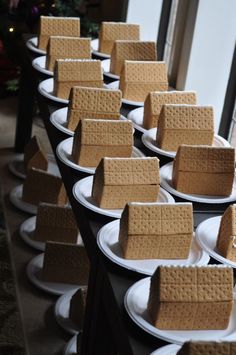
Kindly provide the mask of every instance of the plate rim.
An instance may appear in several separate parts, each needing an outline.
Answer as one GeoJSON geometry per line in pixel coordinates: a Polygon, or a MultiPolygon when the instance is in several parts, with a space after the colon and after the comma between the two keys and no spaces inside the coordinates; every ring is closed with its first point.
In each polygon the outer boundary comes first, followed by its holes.
{"type": "MultiPolygon", "coordinates": [[[[21,237],[21,238],[27,245],[36,250],[43,252],[45,251],[45,245],[46,243],[34,241],[30,238],[25,230],[25,226],[26,226],[29,224],[33,223],[35,227],[36,223],[36,215],[27,219],[22,223],[21,224],[19,228],[19,233],[21,237]]],[[[34,231],[35,229],[34,227],[34,231]]]]}
{"type": "MultiPolygon", "coordinates": [[[[217,216],[211,217],[201,222],[196,229],[196,239],[201,248],[205,250],[206,254],[207,253],[216,260],[228,266],[231,266],[232,268],[236,268],[236,262],[231,261],[231,260],[224,257],[217,253],[213,250],[207,247],[207,246],[202,240],[200,236],[202,232],[201,228],[202,229],[206,227],[204,226],[207,225],[214,221],[216,221],[217,225],[219,223],[218,229],[220,227],[220,223],[222,216],[222,215],[219,216],[217,216]]],[[[217,237],[216,235],[216,239],[217,241],[217,237]]]]}
{"type": "Polygon", "coordinates": [[[18,157],[13,160],[11,160],[8,164],[8,168],[9,170],[14,176],[24,180],[26,177],[26,175],[22,173],[21,172],[16,170],[14,166],[14,163],[18,162],[23,163],[23,157],[18,157]]]}
{"type": "MultiPolygon", "coordinates": [[[[38,267],[42,270],[42,266],[44,255],[44,253],[40,253],[42,254],[37,255],[30,260],[27,265],[26,268],[27,277],[34,286],[47,293],[52,294],[58,296],[62,295],[69,291],[69,289],[65,290],[65,292],[63,292],[53,287],[53,284],[57,284],[59,283],[48,282],[43,281],[39,280],[33,272],[33,268],[38,267]],[[48,283],[52,284],[52,286],[51,287],[43,285],[45,284],[43,283],[48,283]]],[[[68,287],[68,285],[72,286],[71,287],[71,290],[74,289],[76,290],[80,285],[64,284],[64,285],[68,287]]],[[[58,284],[63,284],[62,282],[58,284]]]]}
{"type": "Polygon", "coordinates": [[[102,58],[107,59],[111,57],[111,55],[104,53],[98,51],[99,42],[99,38],[94,38],[96,39],[91,40],[92,54],[96,55],[97,56],[102,58]],[[95,47],[96,46],[97,48],[97,50],[92,47],[95,47]]]}
{"type": "Polygon", "coordinates": [[[55,117],[58,113],[58,111],[64,112],[62,111],[68,112],[68,106],[55,110],[52,114],[51,112],[50,119],[50,121],[53,125],[55,127],[62,132],[72,137],[74,136],[74,131],[72,131],[65,127],[61,124],[58,123],[55,119],[55,117]]]}
{"type": "MultiPolygon", "coordinates": [[[[8,166],[9,170],[13,175],[22,179],[25,180],[26,176],[26,175],[22,173],[17,171],[14,167],[14,163],[17,162],[23,163],[23,158],[24,160],[23,153],[22,156],[17,157],[13,160],[8,163],[8,166]]],[[[49,153],[48,155],[47,153],[48,162],[55,163],[56,165],[56,161],[54,155],[49,153]]]]}
{"type": "MultiPolygon", "coordinates": [[[[163,177],[163,176],[167,169],[173,168],[173,162],[169,162],[161,167],[160,170],[160,178],[161,180],[160,185],[166,190],[170,193],[185,200],[202,203],[209,204],[220,204],[229,203],[235,201],[236,201],[236,191],[235,193],[235,197],[232,196],[232,193],[229,197],[217,198],[213,199],[200,197],[196,197],[199,195],[191,195],[182,193],[176,190],[171,186],[170,186],[165,177],[163,177]]],[[[234,180],[236,180],[236,176],[235,175],[234,180]]]]}
{"type": "Polygon", "coordinates": [[[142,133],[144,133],[148,130],[146,129],[142,126],[139,125],[132,120],[133,119],[129,117],[131,113],[134,113],[134,111],[142,109],[144,109],[144,106],[140,106],[140,107],[135,108],[128,113],[127,118],[127,119],[131,120],[135,129],[142,133]]]}
{"type": "MultiPolygon", "coordinates": [[[[141,138],[144,145],[153,152],[154,152],[161,155],[166,156],[173,159],[175,158],[177,152],[167,151],[160,148],[154,145],[150,142],[152,132],[155,132],[156,135],[157,126],[145,131],[143,134],[141,138]]],[[[214,134],[214,139],[217,139],[224,143],[224,147],[231,147],[230,143],[218,134],[214,134]]]]}
{"type": "MultiPolygon", "coordinates": [[[[19,228],[19,233],[23,241],[29,246],[36,250],[43,252],[45,251],[46,243],[46,242],[35,241],[31,239],[25,229],[25,225],[26,227],[29,223],[33,223],[34,225],[34,230],[35,232],[36,222],[37,216],[36,215],[29,218],[22,222],[19,228]]],[[[78,238],[81,238],[81,235],[79,231],[78,230],[77,243],[75,244],[80,245],[80,241],[78,244],[78,238]]]]}
{"type": "Polygon", "coordinates": [[[32,60],[32,65],[34,69],[42,73],[50,76],[54,76],[54,73],[51,71],[45,68],[44,68],[38,64],[38,61],[42,59],[43,58],[45,58],[45,62],[46,60],[46,55],[42,55],[44,56],[39,56],[32,60]]]}
{"type": "Polygon", "coordinates": [[[105,71],[103,67],[104,64],[109,62],[109,64],[111,59],[109,58],[106,59],[104,59],[101,63],[101,64],[103,71],[103,75],[104,75],[112,79],[119,80],[120,78],[120,76],[112,73],[110,72],[105,71]]]}
{"type": "MultiPolygon", "coordinates": [[[[124,299],[124,304],[126,311],[133,322],[146,332],[157,338],[159,338],[163,340],[168,342],[172,342],[178,345],[182,345],[185,342],[189,340],[189,338],[181,340],[180,338],[175,335],[171,335],[171,337],[168,337],[168,330],[162,330],[157,328],[151,324],[144,320],[144,324],[140,324],[133,313],[135,313],[130,310],[129,301],[131,296],[132,297],[131,293],[135,291],[136,288],[143,284],[146,286],[147,281],[150,284],[151,277],[146,277],[136,282],[132,285],[130,286],[126,292],[124,299]],[[148,327],[148,328],[144,325],[147,323],[153,328],[153,330],[148,327]]],[[[222,341],[226,341],[229,337],[230,339],[231,334],[228,334],[221,338],[218,338],[222,340],[222,341]]],[[[236,307],[236,295],[234,292],[233,296],[234,302],[234,307],[236,307]]],[[[234,332],[236,335],[236,328],[235,326],[234,332]]],[[[233,312],[232,310],[231,315],[231,317],[233,312]]]]}
{"type": "Polygon", "coordinates": [[[43,50],[36,47],[36,43],[35,45],[34,41],[38,40],[38,37],[36,36],[29,38],[26,43],[27,48],[34,52],[38,54],[46,54],[46,51],[43,50]]]}
{"type": "Polygon", "coordinates": [[[69,313],[70,303],[70,299],[80,287],[80,285],[77,290],[73,290],[69,291],[64,294],[61,295],[57,300],[54,306],[54,315],[58,324],[66,331],[70,334],[72,335],[76,335],[81,332],[81,328],[76,331],[73,327],[74,324],[72,320],[71,321],[69,317],[65,319],[67,319],[69,324],[71,323],[71,327],[67,326],[64,321],[63,322],[59,316],[61,315],[60,311],[60,307],[64,304],[66,305],[66,309],[69,313]]]}
{"type": "Polygon", "coordinates": [[[40,82],[38,86],[38,92],[43,96],[55,102],[64,104],[68,105],[69,104],[69,100],[67,99],[63,99],[56,96],[52,94],[51,94],[47,91],[46,91],[44,87],[48,82],[53,83],[54,78],[52,77],[50,78],[48,78],[40,82]]]}
{"type": "Polygon", "coordinates": [[[155,127],[145,131],[141,137],[142,142],[145,146],[146,147],[153,152],[157,153],[155,154],[160,154],[160,155],[168,157],[174,159],[176,154],[177,153],[173,152],[165,151],[161,149],[156,146],[155,146],[151,143],[150,143],[148,139],[152,139],[153,138],[149,135],[153,132],[158,129],[155,127]]]}
{"type": "MultiPolygon", "coordinates": [[[[73,140],[73,137],[69,137],[64,140],[60,142],[57,146],[56,151],[57,157],[65,164],[71,168],[88,174],[95,174],[96,167],[84,167],[72,162],[70,164],[70,161],[68,159],[64,160],[61,155],[61,150],[62,150],[64,145],[71,140],[73,140]]],[[[134,146],[133,147],[133,151],[137,152],[138,153],[140,157],[145,157],[145,155],[141,150],[134,146]]]]}
{"type": "Polygon", "coordinates": [[[10,195],[9,195],[11,203],[17,208],[20,210],[34,215],[37,214],[37,209],[39,208],[35,205],[25,202],[21,199],[18,198],[19,196],[22,197],[23,189],[23,184],[21,184],[16,186],[10,191],[10,195]]]}
{"type": "MultiPolygon", "coordinates": [[[[123,98],[121,99],[122,103],[132,106],[137,107],[143,107],[144,105],[144,101],[142,102],[135,101],[124,99],[126,98],[123,98]]],[[[116,87],[118,82],[119,85],[119,80],[116,80],[108,84],[107,85],[108,88],[113,88],[114,84],[116,87]]],[[[119,86],[118,84],[118,88],[119,90],[119,86]]]]}
{"type": "MultiPolygon", "coordinates": [[[[115,220],[107,223],[102,227],[99,230],[97,234],[97,243],[100,249],[105,256],[114,263],[124,268],[132,271],[140,273],[147,276],[151,276],[154,272],[150,273],[144,270],[140,267],[136,267],[131,265],[124,265],[123,263],[116,259],[112,258],[112,256],[107,254],[103,247],[102,241],[103,243],[103,241],[102,237],[103,233],[108,233],[107,228],[115,226],[117,223],[118,225],[120,221],[121,220],[117,219],[115,220]]],[[[210,259],[208,253],[203,250],[196,241],[196,237],[193,236],[194,239],[193,239],[195,243],[200,250],[202,250],[202,254],[198,262],[192,265],[207,265],[210,259]]],[[[171,265],[171,260],[172,259],[166,259],[170,262],[169,264],[171,265]]],[[[160,265],[159,263],[156,267],[160,265]]],[[[160,260],[158,259],[153,259],[156,260],[160,260]]]]}
{"type": "MultiPolygon", "coordinates": [[[[118,209],[122,211],[120,212],[112,212],[118,210],[108,210],[100,208],[92,204],[85,199],[81,193],[80,194],[80,199],[76,194],[76,190],[78,190],[85,182],[90,183],[90,180],[93,180],[94,175],[89,176],[79,180],[73,185],[72,192],[74,197],[80,204],[96,213],[110,217],[118,219],[120,219],[123,211],[123,209],[118,209]],[[82,200],[81,198],[82,195],[82,200]]],[[[159,194],[160,192],[163,194],[167,193],[168,200],[169,198],[171,202],[166,202],[169,203],[175,203],[174,197],[170,194],[164,189],[160,187],[160,189],[159,194]]]]}
{"type": "MultiPolygon", "coordinates": [[[[71,137],[75,136],[74,135],[74,131],[71,130],[65,127],[56,120],[55,117],[56,116],[59,114],[59,111],[68,113],[68,106],[66,106],[59,109],[58,109],[51,113],[50,117],[50,121],[54,126],[55,127],[64,133],[71,137]]],[[[119,120],[127,120],[127,118],[125,116],[121,115],[120,116],[119,120]]]]}

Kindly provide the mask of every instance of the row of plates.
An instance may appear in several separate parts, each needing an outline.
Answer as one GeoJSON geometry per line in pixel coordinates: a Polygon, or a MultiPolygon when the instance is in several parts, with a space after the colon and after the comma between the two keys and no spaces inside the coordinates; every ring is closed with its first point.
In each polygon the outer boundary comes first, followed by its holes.
{"type": "MultiPolygon", "coordinates": [[[[38,85],[38,90],[41,95],[55,102],[69,105],[69,100],[58,97],[54,95],[54,80],[53,78],[49,78],[40,82],[39,87],[38,85]]],[[[139,102],[130,100],[123,98],[121,99],[122,103],[132,106],[136,106],[135,107],[144,105],[144,102],[139,102]]],[[[119,79],[108,84],[104,84],[104,88],[109,89],[115,90],[119,89],[119,79]]]]}
{"type": "MultiPolygon", "coordinates": [[[[191,339],[212,340],[229,340],[234,338],[236,334],[236,311],[234,307],[230,322],[228,328],[222,331],[163,331],[153,326],[146,311],[149,288],[150,278],[146,278],[133,285],[128,291],[125,298],[125,306],[128,313],[135,323],[147,332],[159,338],[180,344],[191,339]]],[[[41,275],[44,255],[42,253],[30,261],[27,267],[27,274],[29,278],[34,285],[48,292],[59,295],[64,295],[56,302],[55,311],[56,318],[60,325],[72,333],[79,331],[71,322],[68,316],[70,299],[72,293],[78,289],[79,285],[72,285],[46,282],[42,280],[41,275]]],[[[142,261],[127,261],[122,258],[119,248],[117,244],[119,228],[119,221],[113,221],[102,228],[99,233],[98,238],[99,247],[102,249],[105,255],[115,262],[124,267],[141,272],[143,267],[150,268],[143,273],[151,274],[157,265],[155,260],[150,260],[142,265],[142,261]]],[[[201,224],[196,231],[196,239],[207,243],[211,240],[213,244],[209,246],[212,253],[216,253],[214,246],[215,241],[220,222],[220,216],[206,221],[201,224]]],[[[202,252],[194,241],[191,249],[190,258],[187,262],[202,264],[207,264],[209,259],[205,252],[202,252]]],[[[29,228],[30,233],[32,233],[33,227],[29,228]]],[[[183,260],[179,262],[183,265],[183,260]]]]}
{"type": "MultiPolygon", "coordinates": [[[[189,340],[200,340],[198,339],[209,341],[219,340],[224,341],[232,341],[236,335],[236,304],[234,303],[228,327],[223,330],[199,330],[179,331],[161,330],[153,326],[150,318],[147,312],[147,307],[150,285],[150,277],[142,279],[129,288],[125,296],[124,302],[127,312],[136,324],[144,330],[155,337],[161,338],[166,341],[175,343],[180,345],[189,340]]],[[[81,286],[74,285],[44,282],[41,278],[41,274],[43,262],[43,254],[40,254],[29,263],[27,267],[27,274],[31,282],[36,286],[50,293],[63,296],[59,298],[55,306],[55,313],[58,323],[66,330],[73,334],[77,333],[79,330],[77,326],[69,319],[69,308],[71,296],[81,286]]],[[[234,299],[236,298],[236,294],[234,292],[234,299]]]]}
{"type": "MultiPolygon", "coordinates": [[[[132,121],[134,128],[139,131],[143,133],[142,136],[142,141],[145,146],[157,154],[169,157],[174,158],[177,152],[167,151],[162,149],[157,146],[156,140],[157,128],[153,128],[148,130],[144,129],[142,124],[143,120],[143,107],[131,110],[127,117],[127,118],[121,115],[119,119],[125,120],[127,119],[132,121]]],[[[51,122],[56,128],[70,136],[74,136],[74,131],[67,128],[67,124],[68,106],[60,109],[53,112],[50,117],[51,122]]],[[[218,147],[230,147],[229,142],[222,137],[215,134],[213,142],[213,146],[218,147]]]]}
{"type": "MultiPolygon", "coordinates": [[[[173,163],[171,162],[161,167],[160,171],[161,187],[157,199],[158,202],[170,203],[174,203],[174,199],[170,194],[189,201],[211,204],[218,204],[234,202],[236,199],[236,176],[235,178],[231,195],[225,197],[200,195],[196,194],[188,194],[177,191],[172,184],[172,179],[173,163]]],[[[93,176],[89,176],[89,177],[82,179],[75,184],[73,190],[73,194],[76,199],[79,202],[87,208],[97,213],[114,218],[121,218],[122,209],[104,209],[99,207],[92,197],[92,192],[93,176]]],[[[57,148],[57,154],[59,159],[65,164],[69,166],[73,169],[82,171],[90,174],[94,174],[95,168],[84,167],[76,164],[71,160],[71,156],[72,142],[73,138],[71,137],[61,142],[57,148]]],[[[30,213],[34,213],[38,209],[32,208],[32,204],[25,203],[22,199],[22,184],[13,189],[10,195],[12,202],[19,208],[30,213]]],[[[133,150],[133,156],[140,157],[144,155],[135,147],[133,150]]]]}
{"type": "MultiPolygon", "coordinates": [[[[138,271],[147,275],[151,275],[157,266],[157,261],[151,260],[147,262],[140,261],[124,260],[121,256],[121,252],[118,245],[119,221],[114,221],[103,227],[99,233],[98,238],[99,247],[101,248],[105,255],[116,263],[122,266],[132,270],[138,271]]],[[[217,260],[223,263],[227,263],[235,268],[236,264],[220,256],[215,249],[216,243],[216,238],[218,233],[220,222],[220,217],[214,217],[203,222],[196,230],[196,238],[199,244],[205,252],[217,260]]],[[[122,210],[109,210],[99,208],[93,200],[91,196],[93,177],[91,176],[81,180],[74,185],[73,192],[75,198],[86,207],[98,213],[106,215],[115,218],[120,218],[121,216],[122,210]]],[[[23,239],[26,243],[40,251],[44,251],[45,247],[44,243],[34,241],[32,236],[35,228],[35,217],[32,217],[23,223],[20,229],[20,233],[23,239]]],[[[27,203],[22,200],[22,184],[13,189],[10,195],[10,198],[13,204],[18,208],[29,213],[36,214],[37,212],[37,206],[27,203]]],[[[189,258],[184,262],[188,264],[205,262],[206,257],[197,246],[194,240],[189,258]]],[[[174,203],[173,197],[166,191],[161,188],[158,198],[159,202],[174,203]]],[[[162,169],[171,166],[168,164],[161,169],[161,177],[162,175],[162,169]]],[[[78,235],[78,242],[82,239],[78,235]]]]}
{"type": "MultiPolygon", "coordinates": [[[[32,66],[38,71],[42,73],[47,75],[52,76],[54,75],[53,71],[48,70],[46,67],[46,56],[39,56],[41,57],[36,57],[32,62],[32,66]]],[[[110,69],[110,59],[106,59],[101,61],[101,65],[103,70],[103,74],[109,78],[111,79],[118,80],[119,80],[120,76],[114,74],[109,71],[110,69]]]]}
{"type": "MultiPolygon", "coordinates": [[[[236,335],[236,305],[234,305],[229,324],[228,329],[213,331],[209,330],[187,331],[177,331],[161,330],[153,326],[147,312],[147,304],[150,286],[150,276],[136,283],[127,291],[124,302],[126,310],[135,323],[147,332],[154,336],[162,339],[166,341],[173,342],[180,345],[189,340],[204,340],[211,341],[216,340],[229,341],[234,339],[236,335]]],[[[52,283],[43,281],[41,276],[44,254],[40,254],[31,260],[27,267],[27,274],[31,282],[36,286],[47,292],[58,295],[62,295],[56,303],[55,308],[56,319],[61,326],[72,334],[79,332],[78,328],[69,318],[69,307],[71,296],[81,286],[68,284],[52,283]]],[[[98,244],[103,251],[108,247],[108,255],[106,250],[104,253],[114,261],[114,258],[122,259],[117,243],[117,239],[119,226],[119,221],[113,221],[102,228],[98,235],[98,244]]],[[[198,228],[196,232],[197,240],[202,232],[204,237],[207,235],[206,242],[209,234],[216,236],[220,221],[220,217],[204,221],[198,228]]],[[[195,258],[199,254],[196,263],[201,266],[208,263],[209,258],[195,245],[192,249],[190,254],[194,254],[195,247],[195,258]]],[[[146,261],[151,271],[151,263],[156,261],[146,261]]],[[[135,264],[141,262],[133,260],[135,264]]],[[[182,259],[179,263],[183,264],[182,259]]],[[[130,267],[135,269],[134,265],[130,267]]],[[[164,263],[161,259],[159,262],[164,263]]]]}
{"type": "MultiPolygon", "coordinates": [[[[231,267],[236,268],[236,262],[234,262],[221,256],[217,250],[216,245],[218,232],[220,227],[221,217],[217,216],[208,219],[199,224],[194,235],[189,255],[187,259],[181,260],[164,260],[160,259],[140,260],[130,260],[123,258],[122,252],[118,241],[119,235],[119,219],[112,221],[101,228],[97,236],[97,242],[99,247],[102,251],[110,260],[124,268],[147,275],[152,275],[158,265],[166,265],[171,263],[173,265],[192,265],[190,264],[206,265],[209,261],[209,255],[213,257],[216,260],[231,267]]],[[[20,228],[20,234],[25,243],[37,250],[41,251],[45,251],[45,243],[34,240],[34,235],[36,223],[36,216],[33,216],[23,222],[20,228]]],[[[83,245],[80,234],[78,234],[77,244],[83,245]]]]}
{"type": "MultiPolygon", "coordinates": [[[[124,302],[127,312],[136,324],[147,332],[154,336],[180,345],[189,340],[205,340],[209,341],[218,340],[227,341],[234,340],[236,335],[236,307],[235,302],[231,316],[228,328],[224,330],[215,331],[169,331],[161,330],[153,326],[147,312],[147,304],[150,286],[150,277],[138,281],[127,291],[124,302]]],[[[44,254],[40,254],[29,263],[27,269],[27,274],[29,278],[36,286],[41,288],[48,292],[62,295],[57,302],[55,308],[56,317],[59,323],[73,334],[76,334],[79,330],[72,324],[68,316],[70,299],[73,293],[78,289],[78,285],[70,285],[44,282],[41,278],[41,274],[44,254]]],[[[215,217],[205,221],[199,225],[194,236],[190,254],[188,260],[175,260],[173,264],[191,264],[206,265],[209,260],[208,254],[213,256],[217,260],[230,265],[236,268],[236,263],[233,263],[219,255],[215,247],[221,217],[215,217]],[[202,248],[198,247],[198,243],[202,248]]],[[[118,243],[119,227],[119,220],[116,220],[102,227],[98,234],[98,244],[103,253],[114,262],[125,268],[143,273],[150,276],[156,268],[158,264],[170,263],[170,261],[162,260],[127,260],[122,257],[121,251],[118,243]]],[[[161,168],[161,184],[167,191],[162,190],[158,197],[160,202],[175,202],[168,191],[180,197],[200,202],[211,203],[222,203],[234,201],[236,197],[235,189],[230,197],[224,198],[189,195],[181,194],[174,190],[171,182],[172,170],[172,162],[161,168]]],[[[91,176],[77,182],[73,189],[74,196],[81,204],[94,211],[102,214],[109,215],[116,218],[120,218],[122,210],[105,210],[101,209],[92,201],[91,196],[93,177],[91,176]]],[[[70,158],[73,138],[72,137],[60,143],[57,149],[58,157],[66,164],[72,167],[70,158]]],[[[21,228],[21,234],[29,244],[34,242],[32,237],[35,226],[35,216],[34,219],[25,221],[21,228]]],[[[163,354],[176,354],[180,347],[177,345],[169,345],[152,353],[152,355],[163,354]]],[[[76,348],[76,339],[72,338],[65,350],[65,354],[73,353],[76,348]]],[[[154,145],[156,131],[154,128],[148,136],[145,131],[143,137],[143,142],[145,142],[145,133],[149,140],[149,149],[151,144],[154,145]]],[[[41,244],[37,247],[42,251],[45,246],[41,244]]],[[[40,90],[47,92],[41,84],[40,90]]],[[[51,95],[53,86],[47,94],[51,95]]],[[[21,193],[18,197],[22,200],[22,188],[21,193]]],[[[140,108],[138,113],[144,115],[140,108]]],[[[218,143],[216,136],[216,146],[218,143]]]]}
{"type": "MultiPolygon", "coordinates": [[[[30,50],[36,54],[46,55],[46,51],[38,48],[38,38],[36,37],[32,37],[27,41],[26,45],[28,48],[30,50]]],[[[105,59],[110,58],[110,55],[103,53],[99,52],[98,50],[99,44],[99,40],[97,39],[95,39],[91,41],[91,49],[93,54],[101,58],[105,59]]]]}

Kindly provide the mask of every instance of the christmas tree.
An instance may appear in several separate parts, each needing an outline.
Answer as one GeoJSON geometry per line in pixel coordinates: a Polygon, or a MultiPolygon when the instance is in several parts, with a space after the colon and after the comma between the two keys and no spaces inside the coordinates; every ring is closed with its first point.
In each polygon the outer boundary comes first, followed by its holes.
{"type": "Polygon", "coordinates": [[[52,16],[80,17],[81,21],[81,36],[95,38],[98,34],[98,24],[92,22],[88,19],[87,14],[88,7],[90,6],[89,1],[79,0],[67,0],[63,1],[59,0],[46,1],[34,0],[0,0],[0,98],[10,94],[16,92],[18,88],[18,79],[20,74],[20,70],[18,54],[18,50],[20,45],[22,33],[37,33],[39,19],[41,15],[52,16]]]}

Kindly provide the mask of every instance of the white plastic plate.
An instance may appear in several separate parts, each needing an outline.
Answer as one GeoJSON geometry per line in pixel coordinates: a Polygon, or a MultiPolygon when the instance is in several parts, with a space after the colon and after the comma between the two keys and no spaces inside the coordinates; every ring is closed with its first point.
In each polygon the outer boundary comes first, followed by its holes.
{"type": "MultiPolygon", "coordinates": [[[[73,141],[73,137],[71,137],[61,142],[57,147],[56,152],[59,159],[65,164],[76,170],[77,170],[88,173],[89,174],[94,174],[96,169],[96,167],[85,167],[77,164],[73,162],[71,154],[72,150],[73,141]]],[[[138,148],[134,147],[133,148],[132,157],[143,157],[145,156],[138,148]]]]}
{"type": "Polygon", "coordinates": [[[124,259],[121,248],[119,244],[119,238],[120,220],[116,220],[107,224],[100,229],[98,233],[97,240],[98,245],[101,250],[110,260],[119,265],[127,269],[138,272],[148,275],[152,275],[156,269],[160,265],[207,265],[210,259],[207,253],[204,252],[198,245],[193,236],[193,241],[191,247],[188,259],[154,259],[134,260],[124,259]]]}
{"type": "MultiPolygon", "coordinates": [[[[127,311],[129,315],[135,323],[145,331],[150,334],[166,341],[181,345],[185,342],[192,340],[193,341],[201,340],[202,341],[230,341],[235,340],[236,334],[236,304],[234,299],[234,303],[228,327],[223,330],[189,330],[179,331],[165,330],[161,330],[153,326],[147,311],[147,304],[149,295],[150,283],[150,277],[141,280],[137,282],[129,288],[125,296],[124,304],[127,311]]],[[[235,293],[234,298],[235,300],[235,293]]]]}
{"type": "Polygon", "coordinates": [[[203,203],[212,204],[218,204],[231,202],[236,201],[236,182],[235,177],[232,192],[230,196],[220,197],[222,196],[212,196],[192,194],[187,194],[180,192],[175,189],[174,188],[172,184],[172,177],[173,163],[171,162],[161,167],[160,172],[161,182],[161,186],[172,194],[174,195],[190,201],[203,203]]]}
{"type": "MultiPolygon", "coordinates": [[[[121,218],[121,215],[123,211],[123,209],[113,209],[111,210],[98,207],[91,195],[92,191],[93,180],[93,176],[89,176],[77,182],[73,187],[73,194],[76,200],[82,204],[82,205],[91,210],[99,214],[112,217],[115,218],[121,218]]],[[[173,203],[175,202],[173,197],[166,191],[164,189],[160,189],[159,193],[157,197],[157,202],[173,203]]]]}

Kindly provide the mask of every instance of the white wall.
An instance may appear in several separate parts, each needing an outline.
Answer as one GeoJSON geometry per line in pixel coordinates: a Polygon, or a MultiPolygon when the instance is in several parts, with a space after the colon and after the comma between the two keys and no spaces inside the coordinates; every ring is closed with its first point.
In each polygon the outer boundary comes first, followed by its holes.
{"type": "Polygon", "coordinates": [[[229,74],[236,37],[236,0],[199,0],[196,22],[193,35],[193,40],[188,59],[186,62],[186,56],[181,56],[185,63],[180,64],[180,70],[177,81],[177,88],[187,90],[196,90],[198,98],[198,104],[203,105],[213,105],[215,113],[215,131],[218,132],[229,74]]]}
{"type": "Polygon", "coordinates": [[[129,0],[128,5],[127,18],[125,22],[130,23],[140,24],[141,31],[141,40],[149,40],[156,41],[157,39],[159,24],[162,6],[162,0],[129,0]]]}

